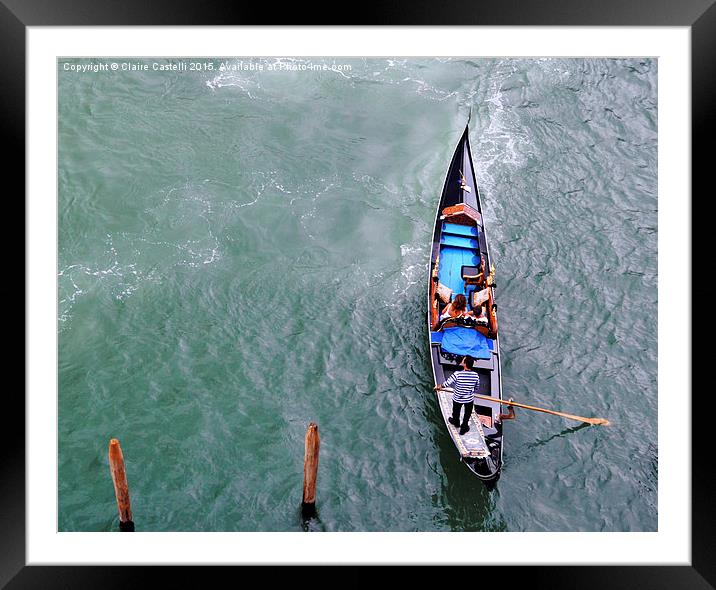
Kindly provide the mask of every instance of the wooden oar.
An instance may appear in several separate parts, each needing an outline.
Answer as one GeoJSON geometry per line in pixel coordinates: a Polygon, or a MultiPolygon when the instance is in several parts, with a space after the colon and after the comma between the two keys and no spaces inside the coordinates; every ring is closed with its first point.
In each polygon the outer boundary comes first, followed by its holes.
{"type": "MultiPolygon", "coordinates": [[[[546,409],[504,400],[498,400],[492,397],[475,394],[475,398],[502,404],[515,406],[525,409],[537,411],[559,416],[594,425],[609,425],[609,421],[602,418],[589,418],[546,409]]],[[[444,391],[455,391],[451,388],[443,388],[444,391]]]]}

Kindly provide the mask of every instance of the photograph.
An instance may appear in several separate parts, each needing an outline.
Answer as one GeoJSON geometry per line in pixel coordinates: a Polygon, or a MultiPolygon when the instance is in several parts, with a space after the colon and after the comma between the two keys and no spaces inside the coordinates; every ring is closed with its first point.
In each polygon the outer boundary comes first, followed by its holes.
{"type": "MultiPolygon", "coordinates": [[[[326,56],[57,57],[57,88],[57,532],[445,532],[658,532],[658,410],[658,378],[659,57],[326,56]]],[[[691,417],[674,412],[670,426],[676,434],[691,417]]]]}

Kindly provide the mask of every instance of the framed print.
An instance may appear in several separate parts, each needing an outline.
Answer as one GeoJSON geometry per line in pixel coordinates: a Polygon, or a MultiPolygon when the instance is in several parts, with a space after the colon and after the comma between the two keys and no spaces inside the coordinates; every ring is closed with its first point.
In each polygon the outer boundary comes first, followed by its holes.
{"type": "MultiPolygon", "coordinates": [[[[117,10],[97,3],[52,4],[6,2],[1,8],[5,127],[16,144],[9,169],[27,169],[26,441],[14,435],[3,447],[3,529],[8,539],[0,580],[9,587],[118,584],[151,575],[144,565],[480,565],[500,574],[511,564],[540,587],[713,586],[713,477],[695,468],[712,447],[691,392],[690,164],[708,152],[688,143],[707,134],[714,77],[711,63],[716,11],[707,1],[672,7],[570,5],[568,14],[558,3],[516,9],[467,7],[364,14],[365,26],[264,26],[265,16],[184,5],[117,10]],[[431,271],[447,300],[434,303],[439,319],[461,305],[457,295],[486,313],[481,331],[464,325],[457,345],[426,317],[425,288],[431,271]],[[453,425],[460,369],[481,375],[462,424],[453,425]],[[430,395],[442,383],[457,388],[437,405],[430,395]]],[[[205,574],[162,568],[197,581],[205,574]]]]}

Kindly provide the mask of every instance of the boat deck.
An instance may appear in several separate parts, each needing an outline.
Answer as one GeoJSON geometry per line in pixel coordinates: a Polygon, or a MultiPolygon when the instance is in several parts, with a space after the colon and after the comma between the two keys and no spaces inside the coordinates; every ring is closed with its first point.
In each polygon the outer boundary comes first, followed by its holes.
{"type": "Polygon", "coordinates": [[[465,435],[460,435],[458,429],[447,421],[447,417],[452,416],[452,393],[444,391],[437,391],[438,398],[441,410],[446,419],[446,423],[450,434],[462,457],[486,457],[490,454],[486,443],[484,430],[476,412],[473,412],[469,421],[470,430],[465,435]]]}

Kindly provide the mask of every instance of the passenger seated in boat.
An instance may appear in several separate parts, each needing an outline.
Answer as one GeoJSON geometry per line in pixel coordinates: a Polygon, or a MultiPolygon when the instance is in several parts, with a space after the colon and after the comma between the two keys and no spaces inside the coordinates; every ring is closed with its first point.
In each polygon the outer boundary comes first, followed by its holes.
{"type": "Polygon", "coordinates": [[[487,315],[483,306],[479,306],[473,313],[474,316],[479,325],[488,325],[488,319],[487,315]]]}
{"type": "Polygon", "coordinates": [[[462,293],[455,296],[454,300],[447,305],[439,319],[441,321],[448,318],[469,317],[473,316],[473,312],[467,310],[467,299],[462,293]]]}

